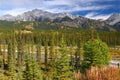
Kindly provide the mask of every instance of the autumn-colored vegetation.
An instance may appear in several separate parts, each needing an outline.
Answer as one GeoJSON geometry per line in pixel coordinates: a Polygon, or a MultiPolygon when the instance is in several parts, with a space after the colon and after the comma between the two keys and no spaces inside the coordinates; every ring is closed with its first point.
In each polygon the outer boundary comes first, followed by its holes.
{"type": "Polygon", "coordinates": [[[74,80],[120,80],[120,69],[115,67],[105,67],[101,68],[95,67],[93,67],[84,74],[78,73],[74,73],[74,80]]]}

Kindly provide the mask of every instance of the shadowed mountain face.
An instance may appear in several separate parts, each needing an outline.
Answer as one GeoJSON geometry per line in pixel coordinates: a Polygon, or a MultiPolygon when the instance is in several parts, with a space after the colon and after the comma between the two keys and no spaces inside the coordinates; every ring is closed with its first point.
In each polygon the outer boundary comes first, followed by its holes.
{"type": "Polygon", "coordinates": [[[120,31],[120,14],[112,14],[106,21],[108,24],[114,26],[115,29],[119,31],[120,31]]]}
{"type": "Polygon", "coordinates": [[[16,16],[9,15],[5,15],[0,17],[0,20],[11,21],[35,21],[42,22],[40,21],[44,22],[42,21],[46,22],[50,22],[58,24],[61,24],[65,26],[73,27],[83,29],[89,29],[91,27],[95,27],[96,30],[107,31],[115,31],[119,30],[120,15],[118,14],[114,14],[109,17],[106,21],[94,20],[83,17],[82,16],[74,15],[66,13],[52,13],[45,11],[37,9],[34,9],[34,10],[26,12],[20,15],[16,16]],[[113,26],[117,25],[116,26],[116,27],[113,26]]]}
{"type": "Polygon", "coordinates": [[[119,22],[120,22],[120,14],[112,14],[106,21],[111,25],[113,25],[119,22]]]}

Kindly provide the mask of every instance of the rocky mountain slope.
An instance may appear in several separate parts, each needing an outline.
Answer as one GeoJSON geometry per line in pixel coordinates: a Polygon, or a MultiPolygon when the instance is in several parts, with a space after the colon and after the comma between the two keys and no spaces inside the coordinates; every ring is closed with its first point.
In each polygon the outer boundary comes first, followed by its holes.
{"type": "Polygon", "coordinates": [[[50,19],[51,21],[59,17],[62,18],[66,16],[68,16],[72,19],[76,18],[77,17],[79,16],[73,16],[72,14],[64,13],[52,13],[45,11],[37,9],[34,9],[34,10],[26,12],[20,15],[16,16],[9,15],[5,15],[0,17],[0,20],[13,21],[19,20],[22,21],[43,21],[47,19],[50,19]]]}
{"type": "Polygon", "coordinates": [[[120,22],[120,14],[112,14],[106,21],[111,25],[113,25],[119,22],[120,22]]]}
{"type": "Polygon", "coordinates": [[[118,27],[119,23],[118,22],[120,21],[120,15],[113,15],[105,21],[95,20],[89,19],[81,16],[69,14],[67,13],[52,13],[45,11],[37,9],[34,9],[34,10],[26,12],[20,15],[16,16],[9,15],[5,15],[1,17],[0,16],[0,20],[13,21],[31,21],[46,22],[51,22],[57,24],[61,25],[59,24],[61,24],[65,26],[73,27],[83,29],[89,29],[91,27],[95,27],[96,30],[107,31],[114,31],[118,30],[118,28],[120,28],[120,27],[119,27],[118,27]],[[115,28],[114,25],[116,25],[116,23],[118,23],[117,28],[116,26],[115,28]]]}
{"type": "Polygon", "coordinates": [[[113,26],[116,30],[120,31],[120,14],[112,14],[106,21],[108,24],[113,26]]]}

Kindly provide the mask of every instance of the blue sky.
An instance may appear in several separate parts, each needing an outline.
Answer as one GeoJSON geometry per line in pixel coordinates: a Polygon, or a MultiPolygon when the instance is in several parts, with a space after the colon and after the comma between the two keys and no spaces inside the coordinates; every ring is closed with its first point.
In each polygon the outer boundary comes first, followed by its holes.
{"type": "Polygon", "coordinates": [[[7,14],[10,14],[15,16],[24,12],[34,9],[40,9],[55,13],[71,13],[77,15],[81,15],[89,18],[96,19],[104,19],[108,18],[111,14],[116,13],[120,13],[120,0],[0,0],[0,16],[7,14]]]}

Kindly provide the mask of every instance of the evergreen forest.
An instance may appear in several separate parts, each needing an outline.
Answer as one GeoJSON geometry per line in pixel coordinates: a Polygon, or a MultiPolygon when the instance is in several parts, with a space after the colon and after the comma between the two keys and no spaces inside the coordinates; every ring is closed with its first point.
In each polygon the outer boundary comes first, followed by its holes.
{"type": "Polygon", "coordinates": [[[120,80],[120,66],[119,64],[115,64],[116,66],[111,67],[111,65],[110,61],[116,59],[119,61],[120,53],[120,32],[95,31],[92,27],[86,30],[67,27],[62,28],[63,25],[44,22],[18,22],[20,21],[12,22],[0,21],[0,80],[120,80]]]}

